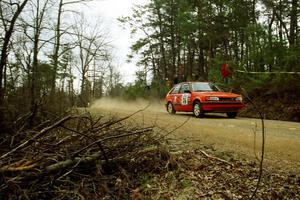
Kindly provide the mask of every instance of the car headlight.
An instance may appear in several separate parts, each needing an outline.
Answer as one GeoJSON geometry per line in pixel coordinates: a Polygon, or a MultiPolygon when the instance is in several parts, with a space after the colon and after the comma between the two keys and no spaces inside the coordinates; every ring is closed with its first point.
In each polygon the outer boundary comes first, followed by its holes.
{"type": "Polygon", "coordinates": [[[207,98],[207,100],[212,101],[219,101],[219,97],[211,96],[207,98]]]}
{"type": "Polygon", "coordinates": [[[235,100],[238,101],[242,101],[243,100],[242,97],[236,97],[235,100]]]}

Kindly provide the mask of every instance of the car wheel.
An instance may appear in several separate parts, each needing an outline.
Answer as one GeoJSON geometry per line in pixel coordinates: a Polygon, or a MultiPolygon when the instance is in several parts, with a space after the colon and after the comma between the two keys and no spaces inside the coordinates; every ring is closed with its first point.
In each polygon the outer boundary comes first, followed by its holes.
{"type": "Polygon", "coordinates": [[[237,116],[237,112],[229,112],[227,113],[226,113],[229,119],[230,118],[235,118],[237,116]]]}
{"type": "Polygon", "coordinates": [[[172,103],[170,102],[168,102],[167,106],[167,110],[169,114],[175,114],[176,112],[173,107],[172,103]]]}
{"type": "Polygon", "coordinates": [[[204,113],[201,108],[201,103],[197,101],[197,102],[194,103],[193,108],[193,113],[195,117],[200,118],[198,117],[203,117],[204,115],[204,113]]]}

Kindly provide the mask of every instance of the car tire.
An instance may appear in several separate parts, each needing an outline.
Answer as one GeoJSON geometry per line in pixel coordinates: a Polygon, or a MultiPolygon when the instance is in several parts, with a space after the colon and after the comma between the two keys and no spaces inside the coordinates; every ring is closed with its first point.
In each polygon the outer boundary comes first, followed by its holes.
{"type": "Polygon", "coordinates": [[[235,118],[237,116],[237,112],[230,112],[226,113],[228,118],[235,118]]]}
{"type": "Polygon", "coordinates": [[[204,116],[204,113],[202,109],[200,108],[202,107],[200,102],[198,101],[196,101],[193,105],[193,113],[195,117],[199,118],[204,116]]]}
{"type": "Polygon", "coordinates": [[[168,102],[167,107],[167,112],[170,114],[175,114],[176,112],[174,109],[174,108],[171,102],[168,102]]]}

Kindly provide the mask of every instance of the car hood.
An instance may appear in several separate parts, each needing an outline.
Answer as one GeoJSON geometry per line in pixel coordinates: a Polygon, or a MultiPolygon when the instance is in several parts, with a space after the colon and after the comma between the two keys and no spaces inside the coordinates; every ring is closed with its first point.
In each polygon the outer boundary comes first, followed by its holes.
{"type": "Polygon", "coordinates": [[[227,98],[233,98],[241,96],[242,95],[226,92],[194,92],[195,95],[206,96],[212,96],[227,98]]]}

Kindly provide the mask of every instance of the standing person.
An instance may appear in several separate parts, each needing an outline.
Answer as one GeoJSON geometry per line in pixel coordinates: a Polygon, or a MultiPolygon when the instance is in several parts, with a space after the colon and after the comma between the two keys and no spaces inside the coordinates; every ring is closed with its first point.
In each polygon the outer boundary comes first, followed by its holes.
{"type": "Polygon", "coordinates": [[[228,63],[224,63],[223,65],[222,63],[221,70],[221,74],[225,84],[227,84],[231,81],[230,80],[232,74],[230,68],[229,70],[229,65],[228,63]]]}

